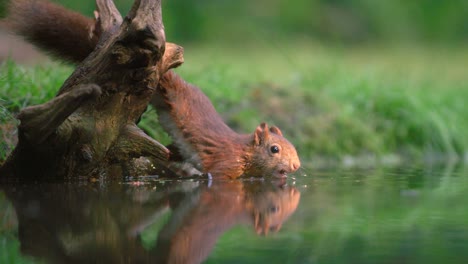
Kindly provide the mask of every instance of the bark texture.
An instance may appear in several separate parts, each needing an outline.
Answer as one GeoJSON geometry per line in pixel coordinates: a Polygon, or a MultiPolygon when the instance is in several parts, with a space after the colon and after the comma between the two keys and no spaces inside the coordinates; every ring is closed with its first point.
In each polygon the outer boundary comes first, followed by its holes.
{"type": "Polygon", "coordinates": [[[67,177],[110,174],[121,174],[126,171],[135,171],[133,159],[144,157],[161,162],[162,167],[169,155],[168,149],[147,135],[136,126],[136,122],[145,110],[158,85],[159,78],[169,69],[182,64],[182,48],[174,44],[166,43],[164,28],[162,21],[160,0],[136,0],[128,15],[123,19],[111,0],[97,0],[96,23],[90,34],[100,36],[95,49],[76,69],[63,85],[55,98],[44,104],[25,108],[19,114],[19,143],[5,164],[3,169],[16,175],[32,177],[51,176],[67,177]]]}

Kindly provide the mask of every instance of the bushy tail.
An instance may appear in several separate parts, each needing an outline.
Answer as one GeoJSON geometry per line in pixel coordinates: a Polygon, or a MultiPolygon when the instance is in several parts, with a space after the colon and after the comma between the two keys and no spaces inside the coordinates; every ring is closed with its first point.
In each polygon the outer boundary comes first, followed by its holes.
{"type": "Polygon", "coordinates": [[[9,30],[16,34],[23,36],[25,39],[43,50],[61,59],[76,63],[85,59],[94,49],[97,43],[97,34],[94,30],[95,26],[95,21],[78,13],[56,4],[41,0],[13,0],[9,3],[8,10],[8,14],[4,22],[9,30]]]}

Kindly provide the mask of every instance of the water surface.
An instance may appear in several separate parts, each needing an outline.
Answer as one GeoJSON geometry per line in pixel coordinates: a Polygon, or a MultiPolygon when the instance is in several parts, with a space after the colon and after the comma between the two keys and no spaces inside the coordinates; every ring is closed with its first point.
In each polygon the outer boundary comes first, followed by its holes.
{"type": "Polygon", "coordinates": [[[440,168],[404,168],[361,170],[342,170],[301,173],[283,182],[264,180],[220,181],[197,180],[165,181],[152,177],[134,178],[119,182],[60,181],[15,183],[5,184],[0,192],[0,263],[28,262],[35,263],[218,263],[465,263],[468,259],[468,178],[466,167],[447,166],[440,168]]]}

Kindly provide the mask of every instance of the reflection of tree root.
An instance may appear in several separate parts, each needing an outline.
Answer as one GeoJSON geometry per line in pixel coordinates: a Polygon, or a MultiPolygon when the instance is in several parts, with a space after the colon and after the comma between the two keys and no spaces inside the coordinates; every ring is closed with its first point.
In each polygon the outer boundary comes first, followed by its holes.
{"type": "Polygon", "coordinates": [[[19,129],[23,137],[23,140],[27,140],[29,144],[40,144],[48,137],[57,130],[60,125],[74,112],[82,105],[100,96],[101,90],[99,86],[92,84],[87,85],[80,85],[72,90],[61,95],[44,104],[28,107],[24,109],[19,113],[18,118],[21,122],[19,129]]]}

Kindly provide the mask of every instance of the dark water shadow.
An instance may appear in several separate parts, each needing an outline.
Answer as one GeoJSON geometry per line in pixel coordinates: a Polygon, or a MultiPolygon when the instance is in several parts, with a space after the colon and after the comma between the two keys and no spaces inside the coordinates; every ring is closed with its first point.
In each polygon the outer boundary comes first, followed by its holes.
{"type": "Polygon", "coordinates": [[[282,224],[297,208],[301,196],[297,189],[284,184],[265,181],[236,181],[207,183],[202,181],[139,181],[98,183],[81,182],[65,183],[14,183],[6,184],[2,187],[7,199],[12,203],[16,214],[18,234],[22,253],[50,263],[199,263],[207,258],[221,235],[235,226],[244,225],[251,226],[252,233],[263,236],[280,230],[282,224]],[[154,241],[144,243],[141,236],[153,232],[154,241]]]}

